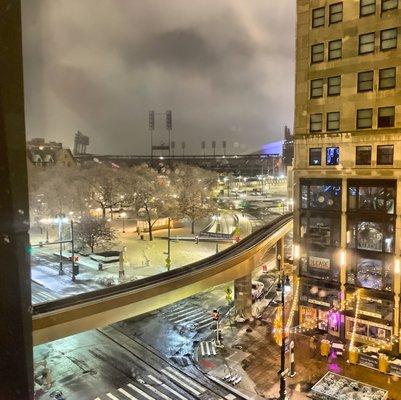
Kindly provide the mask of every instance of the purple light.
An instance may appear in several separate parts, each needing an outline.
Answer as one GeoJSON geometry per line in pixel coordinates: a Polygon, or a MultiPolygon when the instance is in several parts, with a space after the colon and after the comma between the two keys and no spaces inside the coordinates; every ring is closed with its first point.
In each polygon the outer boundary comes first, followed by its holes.
{"type": "Polygon", "coordinates": [[[338,312],[330,312],[329,314],[329,318],[330,326],[338,327],[337,326],[340,319],[340,313],[338,312]]]}

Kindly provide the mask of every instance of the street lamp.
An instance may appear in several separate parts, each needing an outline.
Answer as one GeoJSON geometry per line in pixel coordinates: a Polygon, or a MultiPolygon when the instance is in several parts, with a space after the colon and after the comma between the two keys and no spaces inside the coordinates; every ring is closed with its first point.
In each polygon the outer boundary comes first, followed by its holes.
{"type": "Polygon", "coordinates": [[[279,283],[280,287],[281,295],[281,304],[282,308],[281,321],[281,337],[280,360],[280,369],[279,373],[280,377],[280,383],[279,400],[287,400],[286,383],[286,376],[287,372],[285,368],[286,339],[285,336],[285,292],[286,292],[285,288],[290,286],[290,281],[288,275],[284,275],[284,270],[282,264],[282,259],[281,254],[277,254],[277,261],[280,273],[279,283]]]}
{"type": "Polygon", "coordinates": [[[63,269],[62,252],[63,248],[62,237],[62,224],[68,222],[68,220],[63,213],[58,213],[57,215],[56,213],[55,223],[58,223],[58,238],[60,247],[59,248],[59,275],[63,275],[64,273],[63,269]]]}
{"type": "Polygon", "coordinates": [[[126,212],[122,212],[120,213],[120,217],[122,220],[122,233],[125,233],[125,219],[127,215],[127,213],[126,212]]]}
{"type": "Polygon", "coordinates": [[[44,218],[40,220],[41,223],[45,225],[46,229],[46,243],[50,242],[49,241],[49,226],[52,222],[52,219],[48,218],[44,218]]]}

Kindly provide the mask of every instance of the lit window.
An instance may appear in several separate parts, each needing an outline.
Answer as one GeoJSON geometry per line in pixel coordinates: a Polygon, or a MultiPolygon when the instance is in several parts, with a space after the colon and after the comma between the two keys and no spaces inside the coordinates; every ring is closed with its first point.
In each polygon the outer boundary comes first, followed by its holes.
{"type": "Polygon", "coordinates": [[[310,117],[310,132],[321,132],[322,130],[322,114],[320,113],[316,113],[318,114],[311,114],[310,117]]]}
{"type": "Polygon", "coordinates": [[[393,163],[393,155],[394,149],[393,145],[379,145],[381,146],[377,146],[377,165],[392,165],[393,163]]]}
{"type": "Polygon", "coordinates": [[[357,128],[360,129],[372,128],[372,117],[373,111],[370,107],[369,109],[361,109],[357,110],[357,128]]]}
{"type": "Polygon", "coordinates": [[[330,5],[329,10],[329,23],[332,24],[337,23],[342,21],[343,17],[343,3],[341,2],[339,3],[337,3],[330,5]]]}
{"type": "Polygon", "coordinates": [[[311,81],[311,98],[318,98],[323,96],[323,79],[316,79],[311,81]]]}
{"type": "Polygon", "coordinates": [[[373,84],[374,72],[372,71],[366,71],[358,73],[358,92],[371,91],[373,90],[373,84]]]}
{"type": "Polygon", "coordinates": [[[382,4],[381,8],[382,12],[388,11],[393,9],[397,9],[398,7],[398,0],[382,0],[382,4]]]}
{"type": "Polygon", "coordinates": [[[342,57],[342,39],[340,39],[338,40],[331,41],[329,42],[329,46],[328,59],[331,60],[338,59],[342,57]]]}
{"type": "Polygon", "coordinates": [[[340,128],[340,113],[338,112],[330,112],[328,113],[327,114],[327,131],[338,131],[340,128]]]}
{"type": "Polygon", "coordinates": [[[396,68],[394,67],[392,68],[388,68],[379,70],[379,89],[384,90],[382,89],[387,89],[394,88],[396,84],[396,68]]]}
{"type": "Polygon", "coordinates": [[[391,28],[393,29],[389,29],[381,31],[380,40],[381,38],[380,47],[381,51],[397,48],[397,41],[398,29],[396,28],[391,28]]]}
{"type": "Polygon", "coordinates": [[[312,63],[316,63],[324,61],[324,43],[320,43],[318,44],[312,45],[311,50],[311,61],[312,63]]]}
{"type": "Polygon", "coordinates": [[[327,147],[326,150],[326,165],[338,165],[339,163],[339,147],[327,147]]]}
{"type": "Polygon", "coordinates": [[[327,92],[328,96],[340,95],[341,91],[341,76],[337,76],[333,77],[329,77],[328,80],[327,92]]]}
{"type": "Polygon", "coordinates": [[[395,108],[396,107],[393,106],[389,107],[380,107],[378,110],[378,127],[394,127],[395,112],[395,108]]]}
{"type": "Polygon", "coordinates": [[[366,54],[374,52],[375,40],[375,33],[373,32],[371,33],[370,33],[359,35],[359,54],[366,54]]]}
{"type": "Polygon", "coordinates": [[[370,146],[357,146],[356,149],[356,165],[371,165],[371,161],[372,147],[370,146]]]}
{"type": "Polygon", "coordinates": [[[309,165],[321,165],[322,153],[322,149],[320,148],[310,148],[309,151],[309,165]]]}
{"type": "Polygon", "coordinates": [[[376,1],[374,0],[360,0],[360,16],[365,16],[373,14],[376,12],[376,1]]]}
{"type": "Polygon", "coordinates": [[[325,22],[325,9],[326,8],[323,7],[319,8],[312,10],[312,28],[316,28],[319,27],[324,26],[325,22]]]}

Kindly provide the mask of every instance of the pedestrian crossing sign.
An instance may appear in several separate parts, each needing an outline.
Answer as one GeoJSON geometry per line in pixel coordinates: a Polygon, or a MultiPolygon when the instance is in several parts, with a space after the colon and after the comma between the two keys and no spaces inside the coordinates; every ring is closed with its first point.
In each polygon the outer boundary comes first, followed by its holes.
{"type": "Polygon", "coordinates": [[[226,299],[227,301],[231,301],[232,299],[232,289],[230,287],[226,287],[225,291],[226,295],[226,299]]]}

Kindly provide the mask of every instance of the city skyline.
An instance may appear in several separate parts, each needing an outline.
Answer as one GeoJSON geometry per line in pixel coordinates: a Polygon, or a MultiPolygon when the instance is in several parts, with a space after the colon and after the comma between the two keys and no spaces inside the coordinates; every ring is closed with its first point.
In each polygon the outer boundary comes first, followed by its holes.
{"type": "MultiPolygon", "coordinates": [[[[145,3],[103,1],[96,4],[96,13],[91,13],[95,5],[90,2],[23,2],[24,71],[27,138],[39,137],[62,142],[71,148],[75,131],[80,130],[91,138],[90,153],[149,154],[148,110],[163,113],[170,108],[173,112],[173,139],[179,145],[185,140],[187,153],[202,153],[201,142],[205,141],[211,151],[212,140],[216,140],[218,149],[226,139],[228,153],[247,153],[259,150],[265,144],[282,138],[284,125],[293,126],[293,88],[295,8],[286,1],[271,7],[261,1],[233,4],[229,1],[211,2],[191,2],[191,8],[181,1],[169,2],[168,10],[160,0],[145,3]]],[[[156,120],[155,141],[166,141],[165,120],[161,115],[156,120]]]]}

